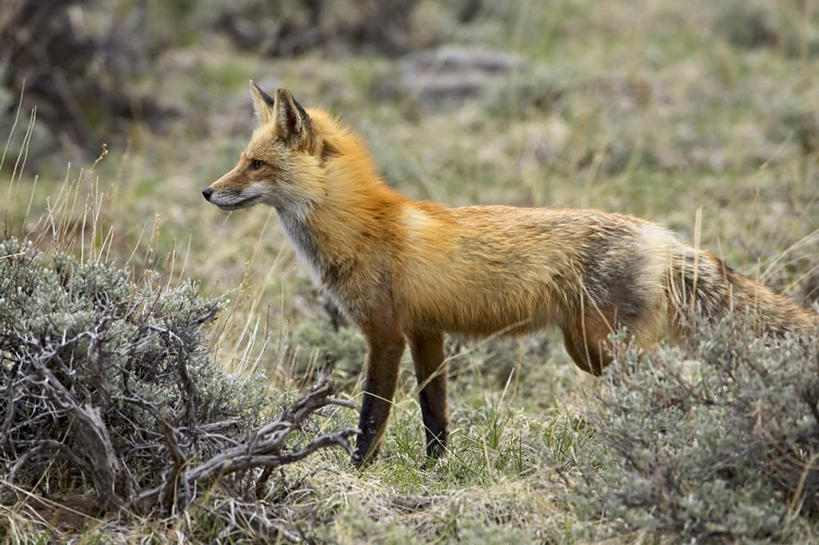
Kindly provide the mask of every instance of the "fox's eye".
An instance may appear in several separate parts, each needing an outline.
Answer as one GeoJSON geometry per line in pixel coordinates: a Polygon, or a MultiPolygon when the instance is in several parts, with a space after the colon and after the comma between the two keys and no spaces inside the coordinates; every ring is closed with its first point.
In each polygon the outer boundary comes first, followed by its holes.
{"type": "Polygon", "coordinates": [[[263,166],[264,162],[260,160],[256,159],[253,160],[252,159],[248,167],[249,170],[257,170],[263,166]]]}

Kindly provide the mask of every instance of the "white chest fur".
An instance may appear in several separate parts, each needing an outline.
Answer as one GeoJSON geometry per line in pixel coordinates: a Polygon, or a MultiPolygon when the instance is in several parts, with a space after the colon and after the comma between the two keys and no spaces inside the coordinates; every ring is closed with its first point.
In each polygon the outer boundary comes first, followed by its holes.
{"type": "Polygon", "coordinates": [[[309,228],[306,222],[306,214],[285,210],[278,210],[278,215],[284,232],[300,259],[305,265],[312,280],[317,287],[322,287],[322,272],[325,264],[319,250],[314,234],[309,228]]]}

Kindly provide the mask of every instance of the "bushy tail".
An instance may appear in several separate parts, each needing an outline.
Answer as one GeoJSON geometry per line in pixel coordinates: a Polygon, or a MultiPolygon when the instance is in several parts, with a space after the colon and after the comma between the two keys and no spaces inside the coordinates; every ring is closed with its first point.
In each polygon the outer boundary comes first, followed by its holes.
{"type": "Polygon", "coordinates": [[[736,273],[709,252],[696,250],[689,247],[678,247],[672,252],[666,288],[671,304],[671,322],[679,334],[683,334],[690,326],[692,318],[709,322],[719,320],[729,312],[733,312],[757,333],[779,335],[789,332],[799,335],[816,335],[819,331],[819,314],[803,307],[788,297],[774,292],[762,284],[736,273]]]}

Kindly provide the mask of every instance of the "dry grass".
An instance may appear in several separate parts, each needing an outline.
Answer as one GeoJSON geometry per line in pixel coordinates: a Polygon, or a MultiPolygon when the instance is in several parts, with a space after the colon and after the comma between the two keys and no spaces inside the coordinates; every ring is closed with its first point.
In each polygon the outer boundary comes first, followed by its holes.
{"type": "MultiPolygon", "coordinates": [[[[85,259],[110,259],[139,273],[157,269],[169,283],[192,276],[207,295],[225,295],[229,300],[210,341],[227,369],[240,373],[265,368],[277,388],[292,389],[303,377],[298,358],[314,361],[326,346],[347,346],[350,332],[332,333],[319,296],[284,239],[272,209],[258,208],[226,214],[203,202],[199,190],[232,166],[253,127],[246,81],[252,77],[268,87],[287,85],[302,104],[327,106],[364,135],[389,181],[406,195],[453,204],[491,203],[595,208],[638,215],[666,224],[684,238],[693,239],[696,213],[701,210],[700,242],[738,269],[806,302],[817,299],[819,240],[819,80],[819,55],[813,52],[819,30],[810,2],[757,3],[780,36],[775,43],[751,47],[732,42],[731,3],[622,2],[601,4],[587,0],[541,3],[519,0],[500,7],[485,5],[473,26],[458,26],[440,3],[423,1],[421,15],[457,41],[507,49],[521,54],[534,66],[528,80],[555,98],[545,106],[521,90],[515,77],[498,82],[493,92],[454,107],[418,108],[409,97],[375,98],[374,84],[395,73],[391,60],[313,55],[275,61],[237,52],[220,40],[171,51],[162,59],[163,89],[171,90],[187,117],[159,137],[134,126],[127,149],[113,149],[93,168],[65,170],[61,159],[14,170],[10,158],[25,148],[23,111],[0,174],[6,231],[40,239],[45,247],[70,243],[85,259]],[[325,331],[326,342],[300,346],[299,326],[325,331]],[[48,224],[49,210],[65,224],[48,224]]],[[[320,455],[290,472],[270,498],[285,525],[321,541],[344,543],[375,542],[584,542],[596,539],[590,523],[579,520],[565,499],[566,488],[556,469],[571,467],[587,438],[577,419],[597,383],[574,368],[557,339],[548,334],[535,339],[449,346],[455,376],[450,395],[453,408],[452,453],[432,470],[423,471],[421,428],[410,365],[405,363],[383,454],[364,474],[355,472],[342,455],[320,455]]],[[[162,540],[177,542],[207,540],[207,528],[186,537],[166,522],[132,518],[130,530],[90,517],[79,542],[162,540]]],[[[54,522],[21,506],[4,507],[4,533],[13,542],[37,542],[54,522]]],[[[639,533],[623,538],[637,544],[654,540],[639,533]]],[[[358,382],[346,394],[355,401],[361,389],[358,382]]]]}

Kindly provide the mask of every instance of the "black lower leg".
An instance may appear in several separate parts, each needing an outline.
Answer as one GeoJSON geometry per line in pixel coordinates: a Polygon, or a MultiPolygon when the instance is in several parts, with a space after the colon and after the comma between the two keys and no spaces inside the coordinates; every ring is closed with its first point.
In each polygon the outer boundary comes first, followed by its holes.
{"type": "Polygon", "coordinates": [[[428,398],[429,394],[426,390],[422,390],[419,395],[419,398],[425,431],[426,441],[426,455],[432,458],[437,458],[444,454],[448,440],[448,432],[446,422],[433,416],[431,408],[428,398]]]}

